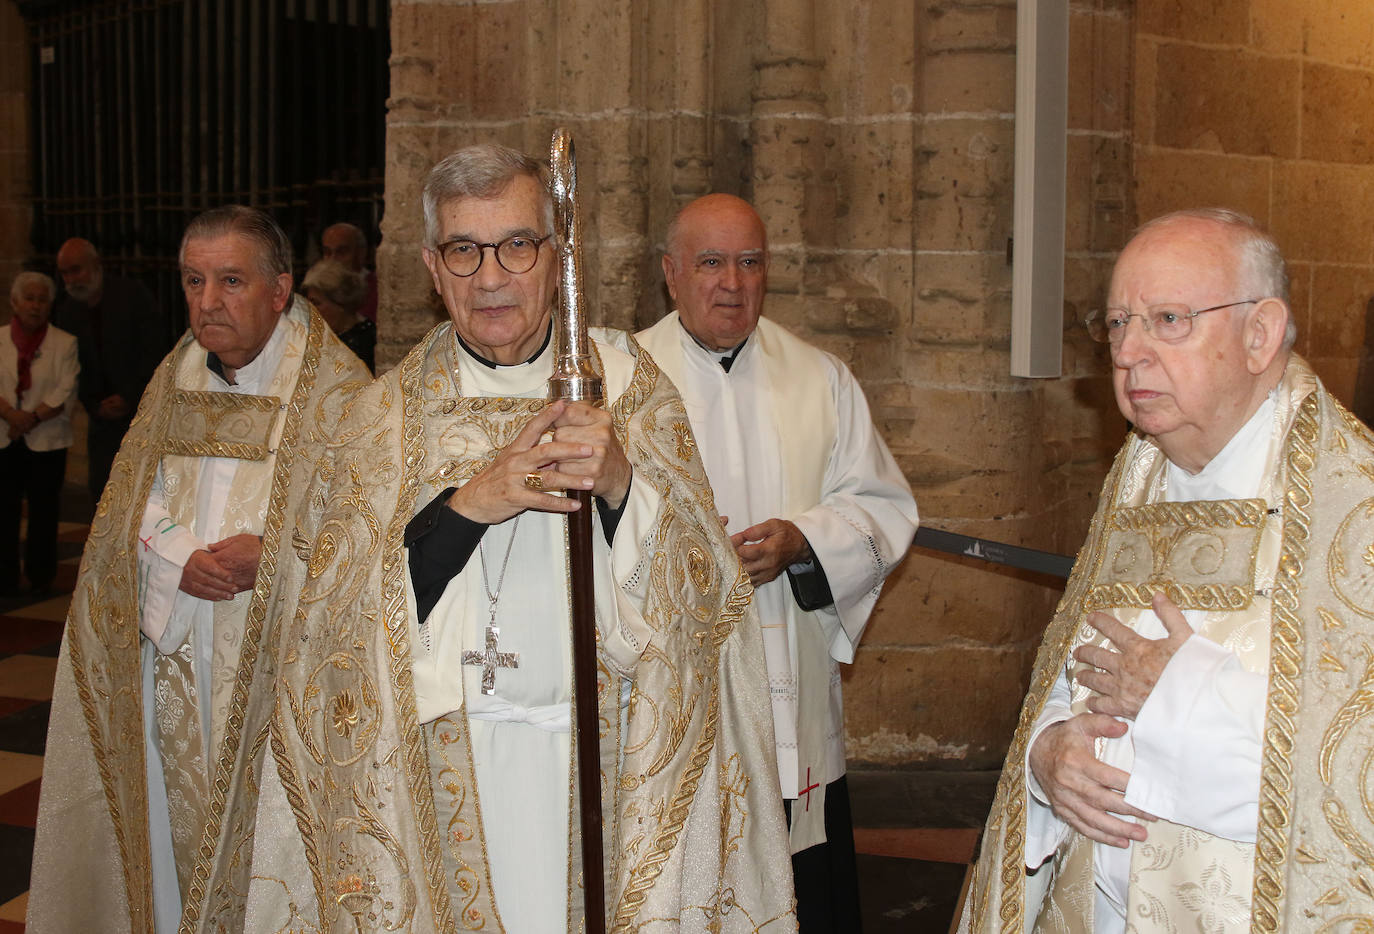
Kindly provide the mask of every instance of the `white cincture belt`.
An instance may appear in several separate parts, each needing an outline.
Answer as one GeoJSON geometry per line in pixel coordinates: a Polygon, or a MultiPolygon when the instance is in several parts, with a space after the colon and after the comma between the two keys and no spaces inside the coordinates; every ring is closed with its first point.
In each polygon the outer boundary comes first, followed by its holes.
{"type": "Polygon", "coordinates": [[[514,703],[495,695],[482,698],[482,709],[469,709],[468,715],[470,719],[503,722],[522,722],[549,732],[570,733],[570,703],[528,707],[514,703]]]}
{"type": "MultiPolygon", "coordinates": [[[[529,707],[516,704],[496,694],[482,697],[480,709],[474,709],[469,705],[468,715],[470,719],[499,722],[522,722],[548,732],[569,733],[571,704],[567,703],[529,707]]],[[[622,709],[628,706],[633,688],[633,683],[622,679],[620,705],[622,709]]]]}

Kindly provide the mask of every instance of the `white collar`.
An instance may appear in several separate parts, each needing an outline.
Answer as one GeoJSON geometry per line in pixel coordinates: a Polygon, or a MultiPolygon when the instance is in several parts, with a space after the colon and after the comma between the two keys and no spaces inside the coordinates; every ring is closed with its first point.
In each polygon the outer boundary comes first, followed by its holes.
{"type": "Polygon", "coordinates": [[[1167,500],[1175,502],[1203,500],[1244,499],[1256,497],[1269,473],[1268,457],[1277,405],[1277,389],[1270,392],[1254,414],[1232,437],[1218,454],[1196,474],[1192,474],[1170,461],[1166,473],[1167,500]]]}
{"type": "Polygon", "coordinates": [[[235,384],[230,384],[218,373],[211,369],[212,382],[217,381],[225,390],[245,394],[260,394],[269,384],[281,361],[286,341],[286,329],[284,325],[289,310],[279,315],[271,337],[254,359],[235,371],[235,384]]]}
{"type": "Polygon", "coordinates": [[[537,397],[547,393],[547,382],[553,371],[554,341],[551,337],[537,356],[523,363],[491,367],[477,358],[457,339],[456,331],[450,333],[450,343],[457,366],[462,396],[537,397]]]}

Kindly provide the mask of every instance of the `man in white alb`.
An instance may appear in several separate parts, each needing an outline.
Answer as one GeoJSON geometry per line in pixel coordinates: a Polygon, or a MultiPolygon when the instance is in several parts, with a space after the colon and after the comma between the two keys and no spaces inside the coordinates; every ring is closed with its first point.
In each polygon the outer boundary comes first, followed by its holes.
{"type": "Polygon", "coordinates": [[[750,204],[728,194],[711,194],[686,205],[670,225],[662,265],[676,310],[636,337],[681,391],[720,513],[755,588],[755,601],[763,627],[782,793],[787,802],[800,930],[807,932],[859,930],[857,879],[845,768],[844,728],[839,663],[851,661],[886,576],[904,555],[916,530],[917,510],[908,485],[874,425],[861,389],[843,363],[760,315],[767,286],[768,253],[765,228],[750,204]]]}
{"type": "Polygon", "coordinates": [[[1296,336],[1284,261],[1275,243],[1250,219],[1227,210],[1209,209],[1172,213],[1142,226],[1117,260],[1105,310],[1088,319],[1093,335],[1110,344],[1117,403],[1134,428],[1102,490],[1101,503],[1055,619],[1047,630],[989,822],[961,930],[1066,932],[1339,930],[1374,911],[1374,891],[1365,880],[1371,824],[1362,772],[1370,744],[1368,639],[1374,604],[1374,436],[1332,398],[1292,347],[1296,336]]]}

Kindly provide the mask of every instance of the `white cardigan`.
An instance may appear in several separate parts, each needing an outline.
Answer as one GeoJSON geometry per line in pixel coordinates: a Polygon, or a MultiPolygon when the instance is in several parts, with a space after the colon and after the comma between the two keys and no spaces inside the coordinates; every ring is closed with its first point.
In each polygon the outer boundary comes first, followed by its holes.
{"type": "MultiPolygon", "coordinates": [[[[76,395],[79,366],[76,337],[50,324],[31,366],[31,386],[20,409],[33,412],[43,403],[61,410],[60,414],[38,424],[24,436],[27,446],[33,451],[48,451],[69,447],[73,441],[71,411],[76,395]]],[[[11,407],[16,406],[16,388],[18,380],[18,354],[9,326],[0,326],[0,394],[11,407]]],[[[9,446],[8,425],[0,419],[0,450],[9,446]]]]}

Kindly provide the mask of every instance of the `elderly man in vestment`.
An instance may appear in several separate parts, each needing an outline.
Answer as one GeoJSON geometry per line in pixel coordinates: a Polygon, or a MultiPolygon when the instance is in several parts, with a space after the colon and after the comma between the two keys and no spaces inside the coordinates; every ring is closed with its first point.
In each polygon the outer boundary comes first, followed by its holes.
{"type": "Polygon", "coordinates": [[[1374,912],[1368,754],[1374,739],[1374,673],[1369,636],[1374,619],[1374,435],[1335,401],[1292,347],[1295,337],[1285,265],[1277,247],[1250,219],[1218,208],[1170,214],[1142,226],[1117,259],[1106,310],[1088,320],[1097,337],[1109,341],[1117,403],[1134,428],[1112,469],[1062,602],[1045,636],[986,831],[960,930],[1052,932],[1354,930],[1374,912]]]}
{"type": "Polygon", "coordinates": [[[763,753],[772,743],[760,633],[749,607],[750,585],[718,522],[682,403],[647,355],[607,333],[593,334],[594,361],[604,380],[606,407],[545,401],[553,362],[557,265],[551,202],[537,162],[504,147],[485,145],[456,151],[433,168],[424,187],[425,262],[451,319],[433,329],[399,365],[360,397],[321,473],[319,508],[304,531],[316,541],[281,677],[282,702],[274,742],[327,929],[405,925],[409,931],[485,930],[539,933],[580,929],[582,908],[577,789],[570,724],[571,664],[565,514],[580,506],[565,490],[589,490],[592,496],[608,930],[783,931],[793,925],[784,831],[772,762],[763,753]]]}
{"type": "Polygon", "coordinates": [[[273,708],[279,625],[291,612],[304,565],[290,545],[294,519],[328,439],[352,395],[370,378],[366,370],[303,299],[292,299],[291,245],[275,222],[259,210],[231,205],[201,214],[187,228],[179,255],[191,329],[156,371],[119,453],[92,526],[63,640],[52,706],[28,916],[30,931],[241,930],[256,847],[272,848],[254,829],[259,787],[275,778],[275,767],[264,768],[268,722],[273,708]]]}
{"type": "Polygon", "coordinates": [[[687,204],[669,226],[662,267],[676,309],[636,338],[681,391],[719,511],[752,583],[763,630],[781,787],[788,811],[799,924],[802,932],[860,931],[857,871],[845,770],[844,724],[839,663],[850,663],[886,577],[905,554],[916,529],[917,509],[908,484],[877,431],[861,388],[843,363],[760,315],[767,286],[768,254],[765,227],[750,204],[729,194],[710,194],[687,204]]]}

